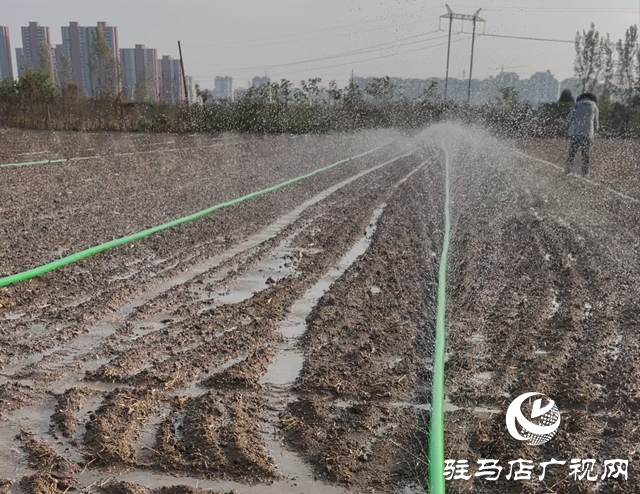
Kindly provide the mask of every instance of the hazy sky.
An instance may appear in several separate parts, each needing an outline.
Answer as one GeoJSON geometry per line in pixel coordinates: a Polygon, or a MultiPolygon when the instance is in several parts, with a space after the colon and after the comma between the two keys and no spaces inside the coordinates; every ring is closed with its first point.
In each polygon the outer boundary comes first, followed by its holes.
{"type": "MultiPolygon", "coordinates": [[[[119,28],[120,47],[133,47],[136,43],[158,48],[158,54],[178,55],[177,40],[181,40],[186,72],[204,87],[212,88],[214,76],[227,75],[234,77],[234,87],[245,86],[253,76],[267,74],[273,79],[288,78],[295,82],[317,76],[327,82],[332,79],[344,86],[353,68],[357,76],[444,77],[446,62],[446,36],[449,22],[438,18],[447,11],[440,0],[101,0],[2,0],[0,25],[9,25],[15,66],[15,47],[22,46],[20,27],[33,20],[51,28],[53,43],[61,43],[60,26],[75,20],[86,26],[101,20],[119,28]]],[[[477,25],[480,33],[573,40],[577,30],[588,29],[592,21],[601,33],[609,33],[614,40],[621,39],[627,26],[640,22],[640,0],[464,0],[449,4],[454,12],[471,14],[479,8],[486,23],[477,25]]],[[[549,69],[560,79],[572,76],[574,46],[570,43],[554,43],[478,36],[475,47],[474,76],[482,78],[499,72],[501,68],[517,72],[523,77],[549,69]]],[[[469,33],[472,25],[455,21],[453,31],[450,76],[459,77],[468,72],[471,42],[469,33]]]]}

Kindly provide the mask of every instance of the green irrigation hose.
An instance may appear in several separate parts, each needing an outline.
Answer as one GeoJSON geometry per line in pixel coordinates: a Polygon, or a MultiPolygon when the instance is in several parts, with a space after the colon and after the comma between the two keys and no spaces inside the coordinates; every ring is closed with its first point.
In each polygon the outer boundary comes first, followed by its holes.
{"type": "MultiPolygon", "coordinates": [[[[68,158],[58,158],[47,160],[31,161],[27,162],[11,163],[0,164],[0,168],[13,167],[19,167],[37,165],[57,163],[71,161],[78,161],[101,158],[102,157],[110,157],[108,156],[93,155],[95,156],[74,157],[68,158]]],[[[144,151],[139,151],[120,153],[115,153],[111,156],[118,157],[142,154],[148,154],[166,152],[172,152],[181,151],[183,148],[171,148],[169,149],[159,149],[144,151]]],[[[211,145],[191,147],[187,149],[203,149],[222,146],[224,144],[218,143],[211,145]]]]}
{"type": "Polygon", "coordinates": [[[448,258],[450,239],[450,175],[449,156],[447,150],[442,145],[445,155],[445,195],[444,214],[445,226],[442,255],[440,261],[438,283],[436,330],[433,371],[429,440],[429,472],[428,481],[430,494],[445,494],[444,464],[444,408],[445,384],[444,367],[445,363],[446,311],[446,285],[448,258]]]}
{"type": "Polygon", "coordinates": [[[123,237],[95,246],[60,259],[20,273],[0,278],[0,288],[36,277],[76,262],[104,251],[133,242],[161,231],[199,218],[216,211],[268,193],[303,180],[347,162],[370,154],[389,144],[387,142],[370,150],[313,171],[267,188],[253,192],[226,202],[221,203],[192,214],[145,230],[128,236],[123,237]]]}

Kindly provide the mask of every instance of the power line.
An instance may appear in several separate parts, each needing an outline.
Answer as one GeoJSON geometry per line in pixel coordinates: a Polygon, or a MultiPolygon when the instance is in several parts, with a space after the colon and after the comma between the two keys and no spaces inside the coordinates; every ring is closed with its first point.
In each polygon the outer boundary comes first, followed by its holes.
{"type": "Polygon", "coordinates": [[[445,36],[441,36],[420,40],[412,41],[405,43],[400,42],[437,33],[438,29],[430,32],[398,39],[393,41],[374,45],[364,48],[311,59],[277,64],[237,68],[228,68],[226,71],[242,72],[267,68],[268,69],[286,67],[310,63],[319,62],[336,58],[341,58],[369,53],[381,50],[387,50],[411,45],[421,43],[438,39],[445,36]]]}
{"type": "MultiPolygon", "coordinates": [[[[386,58],[402,55],[409,53],[426,50],[446,45],[448,43],[438,43],[436,44],[403,51],[399,53],[394,53],[358,60],[324,66],[323,65],[322,70],[339,67],[354,65],[361,63],[380,60],[386,58]]],[[[293,71],[286,71],[276,72],[271,75],[278,76],[290,74],[295,74],[303,72],[311,69],[301,69],[293,71]]],[[[470,39],[470,36],[466,36],[452,41],[451,44],[470,39]]],[[[453,36],[459,36],[461,33],[454,33],[453,36]]],[[[206,75],[201,73],[200,77],[204,77],[206,75]]],[[[434,39],[439,39],[433,37],[430,41],[434,39]]]]}
{"type": "MultiPolygon", "coordinates": [[[[484,36],[500,38],[519,39],[523,40],[542,41],[547,42],[568,43],[575,44],[575,40],[565,40],[544,38],[516,36],[484,33],[478,35],[484,37],[484,36]]],[[[470,33],[465,33],[468,34],[470,33]]]]}
{"type": "MultiPolygon", "coordinates": [[[[446,45],[446,42],[427,46],[405,51],[398,53],[394,53],[386,55],[382,55],[366,59],[347,62],[343,63],[324,66],[323,69],[345,66],[354,65],[361,63],[372,61],[376,61],[381,59],[405,54],[414,52],[421,51],[446,45]]],[[[466,37],[455,40],[451,42],[452,44],[470,39],[470,36],[466,36],[466,37]]],[[[287,71],[286,74],[299,73],[309,69],[302,69],[304,70],[291,71],[287,71]]],[[[285,74],[285,72],[275,73],[278,75],[285,74]]],[[[461,33],[454,33],[453,36],[457,36],[461,33]]]]}
{"type": "MultiPolygon", "coordinates": [[[[606,13],[610,12],[615,13],[619,13],[636,12],[636,9],[632,8],[618,7],[620,8],[612,7],[604,7],[600,8],[596,7],[578,7],[574,8],[568,7],[519,7],[511,5],[506,6],[494,6],[483,8],[483,11],[490,11],[494,12],[507,11],[547,12],[569,12],[573,13],[580,12],[591,13],[595,12],[606,13]]],[[[471,6],[462,6],[467,7],[471,8],[471,6]]]]}
{"type": "MultiPolygon", "coordinates": [[[[325,28],[297,33],[293,33],[251,40],[251,44],[242,45],[230,44],[214,44],[193,45],[189,48],[212,47],[228,48],[231,47],[248,47],[271,43],[264,43],[265,41],[276,40],[283,40],[272,44],[277,44],[295,41],[287,38],[296,38],[301,37],[300,40],[307,40],[309,34],[314,34],[338,30],[342,32],[353,27],[393,19],[409,16],[417,15],[423,12],[439,9],[441,7],[433,7],[424,10],[380,17],[360,22],[346,24],[325,28]]],[[[326,36],[323,36],[316,39],[324,39],[326,36]]],[[[368,30],[361,32],[370,32],[368,30]]]]}

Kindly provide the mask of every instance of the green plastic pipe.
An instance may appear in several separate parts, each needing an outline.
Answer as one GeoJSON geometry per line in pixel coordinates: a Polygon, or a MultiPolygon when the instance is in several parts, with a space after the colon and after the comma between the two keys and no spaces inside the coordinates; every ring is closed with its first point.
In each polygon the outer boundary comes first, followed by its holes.
{"type": "Polygon", "coordinates": [[[58,159],[47,160],[43,160],[26,162],[16,163],[12,163],[0,164],[0,168],[9,167],[16,167],[36,165],[54,163],[63,162],[68,160],[61,158],[56,158],[58,159]]]}
{"type": "Polygon", "coordinates": [[[140,232],[113,240],[81,251],[57,260],[20,273],[0,278],[0,288],[36,277],[113,248],[136,241],[161,231],[202,217],[224,208],[258,197],[303,180],[347,162],[370,154],[390,144],[386,143],[352,157],[344,159],[332,164],[261,190],[256,191],[228,201],[214,205],[208,208],[184,217],[144,230],[140,232]]]}
{"type": "MultiPolygon", "coordinates": [[[[0,168],[11,167],[17,167],[37,165],[56,163],[71,161],[79,161],[83,160],[96,159],[102,157],[98,155],[91,156],[64,158],[57,158],[49,160],[43,160],[15,163],[10,163],[0,164],[0,168]]],[[[145,151],[139,151],[120,153],[116,153],[112,156],[128,156],[142,154],[146,154],[181,151],[183,148],[169,148],[171,149],[162,148],[158,149],[145,151]]],[[[190,147],[187,149],[203,149],[223,146],[225,144],[219,143],[202,146],[190,147]]],[[[110,156],[101,156],[105,158],[110,156]]]]}
{"type": "Polygon", "coordinates": [[[440,261],[438,283],[437,312],[432,387],[429,440],[429,471],[428,482],[430,494],[445,494],[444,461],[444,417],[445,375],[444,371],[445,361],[446,319],[446,286],[448,257],[450,241],[450,171],[449,156],[447,150],[442,145],[445,155],[445,193],[444,216],[445,226],[442,255],[440,261]]]}

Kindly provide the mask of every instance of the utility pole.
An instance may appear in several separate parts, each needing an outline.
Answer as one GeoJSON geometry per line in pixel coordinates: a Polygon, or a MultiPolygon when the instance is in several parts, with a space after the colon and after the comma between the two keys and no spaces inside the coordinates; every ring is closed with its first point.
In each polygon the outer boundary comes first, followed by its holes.
{"type": "Polygon", "coordinates": [[[180,60],[180,64],[181,68],[183,84],[185,94],[185,98],[187,109],[189,106],[189,97],[186,80],[186,77],[184,69],[183,59],[180,41],[178,39],[178,44],[180,60]]]}
{"type": "Polygon", "coordinates": [[[447,94],[449,73],[450,51],[451,40],[452,26],[453,18],[454,14],[448,5],[449,4],[445,4],[446,8],[447,8],[448,14],[441,16],[441,18],[445,17],[449,17],[448,41],[447,55],[445,84],[444,93],[444,100],[447,101],[447,94]]]}
{"type": "Polygon", "coordinates": [[[473,21],[472,19],[473,26],[472,43],[471,47],[470,66],[469,80],[468,93],[467,103],[470,104],[471,97],[472,75],[473,67],[474,47],[476,31],[476,27],[477,21],[485,22],[478,15],[482,9],[478,9],[473,16],[473,21]]]}
{"type": "Polygon", "coordinates": [[[480,9],[473,15],[461,14],[457,14],[452,11],[447,3],[446,6],[448,13],[440,16],[440,18],[449,19],[448,47],[447,50],[447,62],[445,83],[444,98],[445,102],[447,99],[447,95],[449,72],[452,23],[454,19],[463,21],[466,20],[473,22],[472,50],[471,55],[471,64],[469,78],[468,101],[470,100],[471,92],[471,83],[473,64],[473,55],[476,27],[476,22],[486,22],[478,16],[480,9]]]}

